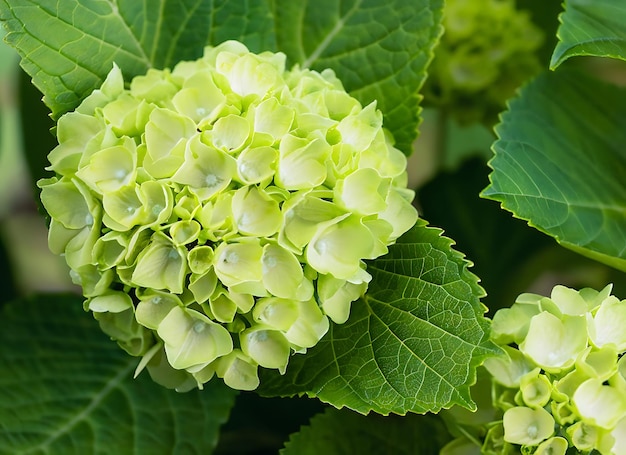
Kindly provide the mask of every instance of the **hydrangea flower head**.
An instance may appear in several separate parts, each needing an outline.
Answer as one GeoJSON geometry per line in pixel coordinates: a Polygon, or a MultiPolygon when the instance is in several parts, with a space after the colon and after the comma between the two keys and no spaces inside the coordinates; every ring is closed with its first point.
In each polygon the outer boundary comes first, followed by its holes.
{"type": "Polygon", "coordinates": [[[48,156],[55,176],[39,182],[42,201],[50,216],[49,244],[52,252],[65,255],[73,280],[83,288],[85,308],[92,311],[104,331],[132,355],[143,356],[138,371],[146,367],[156,382],[182,390],[200,386],[216,374],[234,389],[256,389],[259,366],[285,372],[290,356],[315,346],[329,329],[329,319],[338,324],[348,320],[351,304],[366,291],[370,278],[364,261],[386,254],[387,247],[414,224],[418,216],[411,204],[413,192],[406,189],[406,160],[382,126],[382,116],[374,103],[364,107],[347,93],[331,70],[285,69],[285,55],[278,53],[253,54],[240,42],[230,41],[206,49],[202,58],[135,77],[126,89],[120,68],[114,66],[101,87],[85,99],[76,110],[59,118],[57,129],[59,144],[48,156]]]}
{"type": "Polygon", "coordinates": [[[543,32],[531,22],[528,12],[517,9],[514,0],[448,0],[445,5],[443,22],[444,32],[429,70],[429,76],[425,88],[425,103],[449,110],[461,122],[474,122],[478,121],[493,122],[498,113],[504,108],[506,100],[513,96],[515,91],[522,83],[542,68],[536,52],[543,42],[543,32]]]}
{"type": "Polygon", "coordinates": [[[522,294],[512,307],[500,310],[494,315],[491,338],[503,348],[503,356],[487,359],[484,365],[492,380],[492,403],[496,419],[472,431],[483,438],[482,453],[504,454],[513,453],[533,454],[598,453],[602,455],[616,455],[626,453],[626,362],[624,338],[626,315],[626,301],[611,295],[611,285],[600,291],[586,288],[579,291],[561,286],[556,286],[549,297],[533,294],[522,294]]]}

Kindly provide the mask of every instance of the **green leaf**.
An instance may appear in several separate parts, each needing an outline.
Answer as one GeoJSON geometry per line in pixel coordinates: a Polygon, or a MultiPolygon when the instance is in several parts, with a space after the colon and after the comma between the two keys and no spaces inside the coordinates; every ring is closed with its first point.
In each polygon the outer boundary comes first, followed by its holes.
{"type": "Polygon", "coordinates": [[[284,449],[280,451],[281,455],[355,454],[366,455],[392,454],[397,455],[413,455],[437,453],[450,438],[443,423],[438,417],[431,415],[422,416],[410,415],[402,417],[396,416],[383,417],[375,414],[364,416],[345,410],[330,409],[312,418],[310,424],[291,436],[284,449]]]}
{"type": "Polygon", "coordinates": [[[556,245],[552,239],[529,227],[521,220],[513,218],[499,207],[497,203],[480,198],[479,193],[488,183],[489,168],[480,157],[465,162],[455,172],[442,172],[419,190],[417,197],[424,216],[433,224],[444,229],[447,235],[454,239],[459,249],[467,254],[475,263],[473,270],[481,279],[482,286],[488,290],[488,295],[481,301],[494,313],[498,308],[511,305],[520,293],[526,292],[529,288],[547,268],[543,257],[544,267],[537,267],[533,261],[551,245],[568,253],[570,257],[576,255],[556,245]]]}
{"type": "Polygon", "coordinates": [[[61,454],[166,453],[210,453],[216,444],[219,427],[226,419],[234,402],[235,392],[216,381],[207,384],[204,390],[181,394],[156,385],[145,372],[133,381],[132,376],[137,362],[101,333],[97,323],[82,310],[82,300],[74,296],[43,296],[6,304],[0,321],[0,454],[61,454]]]}
{"type": "Polygon", "coordinates": [[[286,53],[290,62],[318,70],[333,68],[349,93],[365,104],[377,99],[379,108],[385,115],[385,125],[394,135],[397,147],[408,154],[411,149],[411,144],[417,135],[419,91],[426,77],[426,68],[432,57],[432,51],[442,30],[440,25],[443,6],[442,0],[420,0],[409,2],[402,0],[393,0],[382,2],[378,0],[354,0],[343,2],[335,0],[320,0],[313,2],[296,2],[289,0],[278,0],[276,10],[276,39],[278,49],[286,53]]]}
{"type": "Polygon", "coordinates": [[[584,55],[616,58],[626,60],[626,12],[626,5],[623,1],[607,0],[567,0],[565,11],[560,17],[561,25],[557,32],[559,42],[554,50],[550,64],[553,70],[570,57],[584,55]]]}
{"type": "Polygon", "coordinates": [[[421,221],[389,249],[389,254],[369,264],[367,270],[374,276],[366,296],[353,303],[350,318],[342,325],[333,324],[325,337],[304,355],[296,355],[291,359],[285,376],[265,371],[261,379],[260,394],[267,396],[310,395],[339,408],[346,406],[361,413],[372,411],[382,414],[395,414],[435,412],[455,404],[470,408],[474,407],[468,388],[475,380],[475,367],[494,352],[488,338],[488,321],[482,317],[484,309],[479,300],[484,294],[475,276],[466,269],[470,265],[461,254],[451,249],[452,241],[441,236],[442,230],[425,226],[427,222],[421,221]]]}
{"type": "Polygon", "coordinates": [[[122,70],[127,81],[151,67],[162,68],[171,66],[181,60],[199,58],[206,43],[216,43],[229,39],[239,39],[256,51],[264,50],[273,47],[272,17],[269,13],[270,0],[249,2],[190,0],[120,0],[114,3],[97,0],[41,0],[34,2],[27,0],[0,0],[0,17],[9,33],[5,39],[20,52],[23,67],[44,95],[44,101],[52,111],[53,118],[57,118],[63,113],[76,107],[85,96],[102,83],[115,61],[122,70]]]}
{"type": "Polygon", "coordinates": [[[493,171],[490,176],[491,184],[481,193],[484,197],[501,202],[503,207],[541,231],[552,236],[565,247],[622,270],[626,272],[626,251],[624,247],[624,234],[626,230],[626,187],[623,182],[626,171],[626,90],[596,80],[577,72],[560,71],[542,75],[522,90],[520,97],[512,101],[497,130],[499,138],[494,145],[495,155],[489,164],[493,171]]]}

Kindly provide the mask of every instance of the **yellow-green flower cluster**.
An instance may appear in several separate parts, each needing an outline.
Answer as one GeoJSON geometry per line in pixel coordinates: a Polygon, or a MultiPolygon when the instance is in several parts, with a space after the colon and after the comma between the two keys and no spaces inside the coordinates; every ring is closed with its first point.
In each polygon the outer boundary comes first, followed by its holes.
{"type": "Polygon", "coordinates": [[[503,110],[505,102],[524,81],[540,70],[541,66],[536,52],[543,42],[542,31],[531,22],[527,13],[516,9],[514,0],[447,0],[443,18],[444,33],[435,52],[435,57],[429,69],[429,76],[424,90],[425,104],[439,106],[451,112],[462,122],[484,121],[493,122],[499,112],[503,110]]]}
{"type": "Polygon", "coordinates": [[[329,318],[337,324],[347,321],[351,303],[364,293],[371,278],[363,261],[385,255],[388,246],[413,225],[418,216],[411,204],[413,193],[406,189],[406,160],[382,126],[382,117],[374,103],[364,107],[347,93],[332,71],[285,70],[285,55],[278,53],[253,54],[240,42],[231,41],[206,49],[200,60],[179,62],[172,70],[152,70],[134,78],[126,89],[120,69],[114,66],[104,83],[71,112],[59,118],[57,130],[59,144],[48,156],[56,176],[40,181],[42,201],[51,218],[49,234],[50,250],[65,256],[75,283],[80,284],[86,297],[85,308],[92,311],[104,330],[132,355],[143,357],[138,370],[146,367],[156,381],[179,390],[200,386],[216,374],[234,389],[255,389],[259,383],[258,366],[285,371],[290,355],[315,346],[329,328],[329,318]]]}
{"type": "Polygon", "coordinates": [[[625,453],[626,447],[626,310],[626,302],[610,295],[611,285],[599,292],[588,288],[579,291],[556,285],[549,298],[533,294],[522,294],[511,308],[501,309],[493,316],[492,339],[502,346],[505,354],[499,358],[491,358],[484,364],[494,380],[494,406],[502,412],[502,420],[491,425],[485,440],[484,453],[508,453],[541,454],[590,453],[594,451],[602,455],[616,455],[625,453]]]}

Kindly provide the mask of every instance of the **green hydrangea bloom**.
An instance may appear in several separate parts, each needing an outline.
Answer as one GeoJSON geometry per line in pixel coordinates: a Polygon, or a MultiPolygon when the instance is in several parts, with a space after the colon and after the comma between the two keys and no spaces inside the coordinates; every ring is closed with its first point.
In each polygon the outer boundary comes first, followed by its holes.
{"type": "Polygon", "coordinates": [[[55,177],[39,181],[43,203],[51,218],[49,244],[53,252],[65,255],[74,282],[82,286],[88,310],[93,311],[103,330],[132,355],[143,357],[137,371],[146,368],[157,382],[181,390],[198,387],[216,375],[236,390],[257,388],[259,366],[285,372],[290,356],[315,346],[329,329],[329,319],[340,324],[348,319],[351,303],[364,294],[371,278],[364,261],[386,254],[387,247],[414,224],[418,214],[411,204],[414,192],[406,189],[406,160],[382,126],[382,116],[374,103],[364,107],[347,93],[330,69],[320,73],[297,67],[285,71],[285,55],[278,53],[253,54],[240,42],[228,41],[216,47],[207,47],[202,58],[135,77],[126,89],[120,68],[114,66],[101,87],[85,99],[76,110],[59,118],[57,129],[59,145],[48,155],[55,177]]]}
{"type": "MultiPolygon", "coordinates": [[[[474,435],[476,441],[482,440],[482,452],[497,454],[533,454],[598,453],[602,455],[624,455],[626,448],[626,347],[624,343],[624,330],[626,319],[626,301],[610,295],[613,286],[609,285],[599,292],[588,288],[579,291],[557,285],[548,297],[532,294],[522,294],[512,307],[500,310],[494,315],[491,338],[503,348],[502,356],[487,359],[484,366],[490,375],[492,403],[495,419],[475,426],[465,424],[464,435],[474,435]]],[[[463,438],[447,449],[463,446],[463,438]]],[[[450,426],[458,430],[460,424],[458,420],[450,426]]]]}
{"type": "Polygon", "coordinates": [[[515,0],[446,0],[443,22],[444,32],[429,70],[429,75],[424,91],[426,105],[443,107],[462,122],[482,121],[492,123],[505,106],[505,102],[522,83],[542,68],[536,52],[543,43],[543,35],[540,29],[531,22],[527,12],[516,9],[515,0]]]}

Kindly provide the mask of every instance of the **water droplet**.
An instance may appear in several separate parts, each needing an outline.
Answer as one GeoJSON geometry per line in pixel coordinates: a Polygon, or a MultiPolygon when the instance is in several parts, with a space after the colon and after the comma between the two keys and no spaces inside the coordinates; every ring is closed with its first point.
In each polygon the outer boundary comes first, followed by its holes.
{"type": "Polygon", "coordinates": [[[158,296],[156,296],[151,299],[151,302],[156,305],[160,304],[162,301],[162,297],[158,296]]]}

